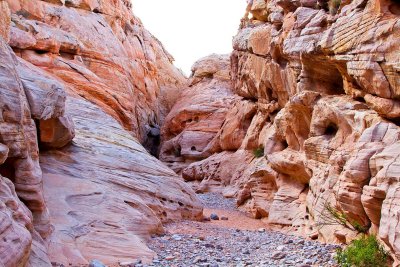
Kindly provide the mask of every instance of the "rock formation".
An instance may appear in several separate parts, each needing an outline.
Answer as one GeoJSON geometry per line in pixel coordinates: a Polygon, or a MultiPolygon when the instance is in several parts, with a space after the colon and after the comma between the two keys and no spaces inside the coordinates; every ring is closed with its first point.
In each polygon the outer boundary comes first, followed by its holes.
{"type": "Polygon", "coordinates": [[[172,64],[173,58],[132,13],[131,1],[124,0],[0,0],[0,266],[49,266],[53,263],[81,265],[95,258],[111,264],[136,259],[150,260],[154,253],[145,245],[149,234],[163,232],[162,223],[183,218],[197,219],[202,216],[201,204],[192,190],[168,166],[192,183],[196,191],[219,191],[227,197],[235,197],[238,207],[253,216],[290,229],[300,234],[330,242],[348,242],[360,232],[376,234],[393,254],[396,261],[400,261],[399,214],[400,84],[400,4],[391,0],[324,1],[318,0],[254,0],[250,12],[252,17],[243,19],[238,33],[233,42],[232,55],[212,55],[195,62],[189,82],[172,64]],[[346,219],[346,226],[336,221],[332,211],[346,219]],[[165,165],[148,153],[160,156],[165,165]]]}
{"type": "Polygon", "coordinates": [[[187,80],[172,64],[172,58],[132,13],[131,2],[124,0],[88,1],[52,0],[46,1],[0,0],[0,212],[0,266],[51,266],[50,262],[79,265],[87,264],[93,257],[109,264],[139,258],[150,260],[154,253],[144,243],[150,234],[161,232],[163,222],[184,218],[196,219],[202,215],[202,208],[194,193],[168,168],[148,153],[141,144],[145,144],[149,150],[156,151],[159,140],[159,127],[187,80]]]}
{"type": "MultiPolygon", "coordinates": [[[[333,1],[318,1],[254,0],[251,10],[252,19],[243,19],[238,35],[234,38],[230,72],[232,83],[230,90],[236,94],[229,103],[222,103],[221,111],[227,109],[225,117],[210,121],[206,103],[195,101],[210,94],[217,95],[218,89],[208,88],[208,84],[218,82],[217,78],[207,80],[207,84],[197,84],[195,92],[188,89],[168,117],[163,129],[163,148],[180,147],[185,149],[174,157],[162,150],[160,158],[173,166],[179,164],[183,177],[189,181],[198,181],[195,187],[198,191],[218,190],[228,197],[236,197],[238,206],[256,218],[265,218],[269,223],[289,227],[295,232],[330,242],[348,242],[360,231],[378,235],[399,261],[400,257],[400,240],[397,236],[399,220],[398,211],[398,168],[399,117],[397,92],[400,87],[400,38],[400,7],[397,1],[364,0],[344,1],[335,6],[333,1]],[[181,123],[187,119],[193,120],[191,103],[196,103],[197,119],[193,124],[200,132],[207,133],[206,123],[212,126],[212,135],[204,134],[182,138],[191,133],[192,124],[181,123]],[[344,227],[333,219],[332,210],[346,217],[348,227],[344,227]],[[196,152],[187,152],[190,147],[197,147],[200,142],[207,150],[198,157],[196,152]]],[[[227,64],[214,62],[213,74],[227,64]]],[[[193,76],[196,81],[198,62],[193,70],[193,76]]]]}
{"type": "Polygon", "coordinates": [[[162,134],[164,141],[160,153],[160,159],[169,164],[176,172],[180,172],[191,163],[208,157],[220,149],[221,145],[218,138],[220,130],[227,114],[232,107],[236,98],[233,93],[230,78],[230,63],[229,56],[223,56],[214,55],[202,59],[195,63],[192,69],[193,74],[190,80],[190,84],[188,88],[184,90],[178,101],[166,118],[166,122],[162,130],[162,134]]]}

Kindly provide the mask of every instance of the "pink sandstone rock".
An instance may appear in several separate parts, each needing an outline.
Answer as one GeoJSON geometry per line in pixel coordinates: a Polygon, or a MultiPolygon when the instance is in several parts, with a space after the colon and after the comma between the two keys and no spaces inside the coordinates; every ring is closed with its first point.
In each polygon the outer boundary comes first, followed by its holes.
{"type": "MultiPolygon", "coordinates": [[[[288,226],[294,232],[329,242],[347,242],[356,237],[357,232],[351,224],[364,228],[369,233],[378,235],[395,257],[395,263],[400,259],[400,242],[396,235],[398,222],[398,186],[397,145],[399,138],[398,122],[400,115],[398,91],[400,78],[399,29],[400,6],[396,2],[375,0],[343,1],[338,8],[315,1],[298,1],[273,0],[269,1],[254,1],[251,8],[252,18],[243,20],[237,36],[233,40],[234,51],[231,55],[231,76],[234,92],[245,99],[236,100],[217,135],[220,141],[218,153],[205,158],[193,158],[191,164],[181,172],[185,180],[195,181],[195,188],[200,191],[220,191],[229,197],[236,197],[239,208],[258,218],[267,218],[270,223],[288,226]],[[350,230],[337,224],[329,225],[325,221],[333,219],[326,208],[329,204],[347,217],[350,230]],[[259,155],[261,158],[251,157],[237,160],[236,155],[259,155]]],[[[193,142],[187,137],[184,145],[189,148],[193,142]]],[[[175,117],[171,113],[166,122],[173,121],[175,117]]],[[[188,102],[179,101],[183,110],[188,102]]]]}
{"type": "Polygon", "coordinates": [[[121,260],[143,259],[148,262],[154,254],[145,244],[150,234],[162,232],[162,222],[183,219],[199,219],[202,215],[202,207],[194,193],[169,169],[147,152],[139,142],[146,143],[149,150],[157,150],[157,135],[149,137],[149,128],[154,135],[188,79],[172,65],[173,59],[132,13],[131,3],[125,0],[111,1],[25,1],[1,0],[0,5],[0,162],[5,163],[0,166],[0,205],[4,224],[0,229],[0,266],[51,266],[50,261],[62,264],[87,264],[93,257],[114,265],[121,260]],[[10,238],[19,242],[10,243],[10,238]]]}
{"type": "Polygon", "coordinates": [[[114,264],[120,261],[131,261],[139,258],[145,261],[150,261],[155,254],[145,245],[150,234],[163,233],[162,223],[182,219],[202,219],[202,209],[200,203],[190,188],[178,179],[173,172],[147,153],[137,140],[112,117],[106,114],[98,107],[79,97],[70,97],[67,102],[67,114],[74,119],[76,135],[72,144],[62,149],[42,152],[40,158],[44,176],[44,192],[55,230],[49,239],[49,254],[51,261],[67,264],[87,264],[92,259],[98,259],[107,264],[114,264]]]}
{"type": "Polygon", "coordinates": [[[233,93],[230,81],[229,66],[229,56],[212,55],[198,61],[192,68],[193,72],[190,85],[182,94],[178,102],[167,116],[166,121],[162,129],[162,138],[164,141],[160,151],[160,159],[165,162],[177,172],[179,172],[193,161],[200,160],[208,157],[214,153],[220,151],[222,145],[219,139],[219,132],[230,109],[239,97],[235,97],[233,93]]]}

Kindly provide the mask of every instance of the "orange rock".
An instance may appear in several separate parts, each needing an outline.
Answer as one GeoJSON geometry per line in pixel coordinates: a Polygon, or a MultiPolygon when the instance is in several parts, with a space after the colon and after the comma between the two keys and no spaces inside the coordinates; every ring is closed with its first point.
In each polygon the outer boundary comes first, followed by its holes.
{"type": "Polygon", "coordinates": [[[162,136],[163,142],[160,153],[160,159],[165,162],[177,172],[179,172],[193,161],[200,160],[208,157],[214,153],[220,151],[221,144],[219,140],[220,130],[230,109],[239,97],[235,97],[232,91],[229,72],[229,56],[212,55],[196,62],[192,69],[191,85],[182,94],[177,103],[168,115],[162,130],[162,136]]]}
{"type": "MultiPolygon", "coordinates": [[[[202,191],[218,190],[230,197],[236,197],[239,208],[257,218],[268,217],[268,222],[289,226],[292,231],[328,242],[349,242],[361,228],[378,235],[391,250],[396,259],[400,260],[400,242],[396,235],[398,231],[398,172],[397,155],[399,135],[398,120],[400,116],[398,89],[400,80],[399,65],[399,5],[390,1],[369,0],[362,3],[355,1],[343,1],[338,9],[313,0],[272,1],[254,1],[251,8],[253,18],[243,20],[238,33],[233,40],[234,51],[231,55],[231,75],[234,93],[244,98],[235,100],[217,134],[219,141],[215,154],[199,158],[194,157],[178,166],[187,166],[181,173],[185,180],[198,182],[197,190],[202,191]],[[326,210],[327,204],[335,208],[347,218],[349,227],[343,227],[338,223],[328,225],[333,216],[326,210]]],[[[209,143],[205,135],[190,135],[181,139],[185,147],[189,147],[199,140],[209,143]]],[[[190,106],[190,102],[178,100],[181,109],[190,106]]],[[[167,160],[170,165],[178,164],[176,158],[172,157],[167,160]]],[[[184,125],[176,128],[178,133],[187,131],[184,125]]],[[[178,116],[170,114],[167,121],[173,122],[178,116]]]]}
{"type": "Polygon", "coordinates": [[[86,264],[92,259],[98,259],[107,264],[114,264],[119,261],[128,261],[138,257],[148,262],[155,255],[146,245],[146,240],[152,234],[163,232],[162,222],[183,219],[202,219],[202,207],[191,189],[177,178],[174,173],[155,158],[149,155],[139,142],[112,117],[98,107],[81,98],[70,97],[67,102],[68,113],[74,119],[76,135],[72,144],[60,150],[41,151],[41,165],[44,175],[44,192],[55,231],[49,238],[49,254],[51,261],[72,265],[86,264]]]}
{"type": "Polygon", "coordinates": [[[0,256],[0,266],[51,266],[50,261],[65,264],[83,265],[94,258],[103,260],[106,264],[115,264],[120,260],[140,258],[148,262],[154,254],[145,244],[150,234],[161,232],[163,222],[182,219],[201,219],[202,207],[192,190],[181,181],[173,172],[147,152],[139,142],[147,144],[149,150],[157,151],[157,137],[155,133],[180,94],[181,88],[187,86],[187,78],[172,65],[173,58],[132,13],[131,3],[125,0],[101,1],[84,0],[78,1],[0,0],[0,163],[0,193],[0,204],[3,224],[0,228],[0,250],[7,253],[0,256]]]}

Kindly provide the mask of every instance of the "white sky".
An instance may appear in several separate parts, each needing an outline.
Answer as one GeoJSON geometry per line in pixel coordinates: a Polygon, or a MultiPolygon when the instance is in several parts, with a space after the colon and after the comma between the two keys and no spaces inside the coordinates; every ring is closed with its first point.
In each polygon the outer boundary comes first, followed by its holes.
{"type": "Polygon", "coordinates": [[[237,32],[240,22],[241,17],[244,15],[246,7],[246,0],[132,0],[134,13],[140,18],[147,29],[162,42],[164,46],[172,55],[175,59],[175,65],[189,75],[192,64],[200,58],[213,53],[223,54],[232,52],[232,38],[237,32]]]}

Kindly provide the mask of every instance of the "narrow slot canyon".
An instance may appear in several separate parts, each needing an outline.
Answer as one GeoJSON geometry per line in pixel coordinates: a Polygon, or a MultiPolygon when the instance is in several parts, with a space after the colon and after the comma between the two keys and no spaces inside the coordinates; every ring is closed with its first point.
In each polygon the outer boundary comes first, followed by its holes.
{"type": "Polygon", "coordinates": [[[107,0],[0,0],[0,267],[11,267],[228,267],[232,266],[305,267],[371,267],[400,266],[399,212],[400,162],[400,4],[393,0],[238,0],[234,3],[223,1],[212,3],[188,0],[185,6],[177,1],[107,0]],[[235,35],[230,38],[226,23],[230,23],[235,35]]]}

